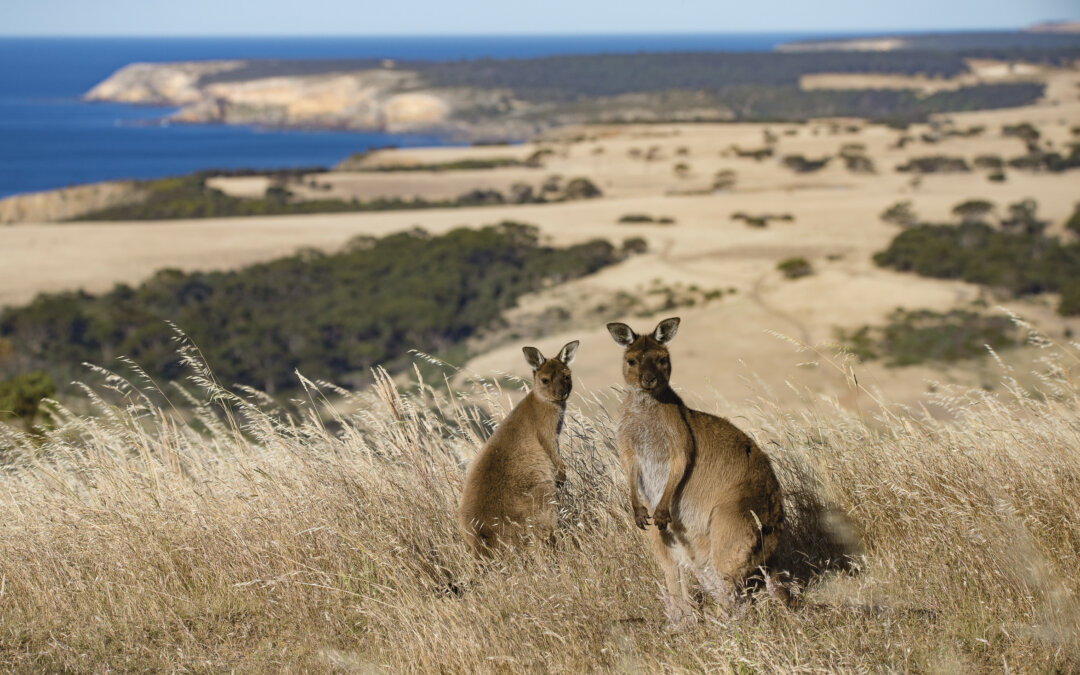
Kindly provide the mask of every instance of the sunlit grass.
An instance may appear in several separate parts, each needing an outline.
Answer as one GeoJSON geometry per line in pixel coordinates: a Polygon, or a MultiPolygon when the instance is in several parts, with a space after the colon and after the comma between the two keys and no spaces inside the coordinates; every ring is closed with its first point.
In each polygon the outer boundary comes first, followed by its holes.
{"type": "Polygon", "coordinates": [[[720,621],[705,605],[701,622],[681,632],[666,631],[657,569],[630,517],[609,419],[598,404],[612,401],[576,392],[562,441],[570,479],[560,494],[561,526],[558,547],[483,564],[472,560],[455,527],[455,511],[465,463],[510,401],[496,383],[479,382],[456,391],[444,382],[394,383],[381,372],[372,387],[354,394],[304,380],[307,396],[287,411],[256,391],[230,392],[216,383],[190,346],[183,346],[193,379],[159,388],[135,369],[132,381],[99,371],[87,415],[54,406],[55,427],[35,436],[0,427],[0,667],[38,670],[339,671],[703,671],[1073,671],[1080,667],[1080,394],[1066,360],[1051,363],[1038,396],[1010,386],[1005,394],[943,389],[938,401],[952,412],[951,422],[885,407],[875,417],[809,398],[802,409],[781,409],[762,397],[744,426],[770,454],[786,489],[793,528],[783,558],[803,591],[796,609],[758,601],[737,621],[720,621]]]}

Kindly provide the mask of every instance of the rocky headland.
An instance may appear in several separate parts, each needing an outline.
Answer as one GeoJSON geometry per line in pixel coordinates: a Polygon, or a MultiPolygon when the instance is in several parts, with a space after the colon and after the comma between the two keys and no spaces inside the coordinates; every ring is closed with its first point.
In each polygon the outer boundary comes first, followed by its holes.
{"type": "Polygon", "coordinates": [[[507,112],[521,103],[513,101],[506,91],[457,87],[430,87],[416,71],[397,68],[393,62],[385,61],[355,68],[327,66],[327,72],[273,74],[290,68],[253,68],[254,62],[236,61],[214,61],[210,62],[136,63],[124,67],[90,90],[84,98],[89,101],[106,101],[175,107],[180,109],[168,116],[169,121],[187,123],[250,124],[277,127],[359,130],[395,133],[434,132],[469,141],[493,135],[502,139],[523,139],[536,131],[535,125],[516,123],[510,119],[478,121],[478,111],[507,112]]]}

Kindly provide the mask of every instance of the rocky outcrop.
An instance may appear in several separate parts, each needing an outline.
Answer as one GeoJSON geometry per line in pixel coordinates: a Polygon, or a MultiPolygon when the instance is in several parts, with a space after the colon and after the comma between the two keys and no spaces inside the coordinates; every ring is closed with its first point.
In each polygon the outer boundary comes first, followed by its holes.
{"type": "Polygon", "coordinates": [[[90,212],[110,207],[133,203],[143,198],[143,192],[132,181],[116,181],[90,184],[48,191],[13,196],[0,200],[0,224],[9,224],[29,222],[48,222],[69,220],[90,212]]]}
{"type": "Polygon", "coordinates": [[[205,96],[198,84],[203,77],[233,70],[243,65],[243,61],[207,61],[164,64],[136,63],[125,66],[91,89],[83,98],[89,101],[108,101],[139,104],[162,105],[185,105],[200,102],[205,96]]]}
{"type": "Polygon", "coordinates": [[[239,70],[248,63],[239,61],[151,64],[133,64],[121,69],[87,93],[86,100],[179,106],[180,110],[171,116],[172,121],[197,123],[252,124],[285,127],[375,130],[392,132],[431,131],[475,138],[478,124],[465,121],[471,111],[505,108],[511,106],[507,92],[427,87],[415,72],[395,68],[393,64],[363,70],[283,76],[262,76],[246,79],[241,72],[231,78],[228,73],[239,70]]]}

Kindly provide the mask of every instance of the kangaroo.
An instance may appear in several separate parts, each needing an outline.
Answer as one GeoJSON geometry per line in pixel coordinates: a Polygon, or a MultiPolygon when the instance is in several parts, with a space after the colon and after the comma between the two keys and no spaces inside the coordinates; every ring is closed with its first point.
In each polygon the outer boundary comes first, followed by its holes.
{"type": "MultiPolygon", "coordinates": [[[[615,342],[624,347],[623,374],[629,387],[617,427],[617,440],[628,481],[635,525],[646,531],[656,558],[665,575],[668,620],[675,624],[693,618],[685,569],[692,570],[705,591],[715,599],[725,614],[737,608],[746,580],[771,560],[784,526],[782,492],[766,454],[749,437],[724,418],[688,408],[670,386],[671,364],[667,344],[675,337],[681,319],[670,318],[660,322],[651,334],[639,336],[623,322],[606,325],[615,342]],[[655,528],[648,528],[650,510],[655,528]]],[[[767,572],[765,580],[770,593],[788,602],[787,591],[767,572]]]]}
{"type": "Polygon", "coordinates": [[[529,525],[536,540],[552,538],[556,522],[554,499],[557,485],[565,481],[565,465],[558,455],[558,437],[562,428],[566,403],[572,388],[570,365],[574,360],[579,343],[575,340],[565,345],[555,359],[546,359],[536,347],[527,346],[522,349],[533,372],[533,388],[496,429],[467,469],[459,511],[459,524],[472,550],[478,555],[488,555],[497,543],[514,544],[523,540],[529,525]]]}

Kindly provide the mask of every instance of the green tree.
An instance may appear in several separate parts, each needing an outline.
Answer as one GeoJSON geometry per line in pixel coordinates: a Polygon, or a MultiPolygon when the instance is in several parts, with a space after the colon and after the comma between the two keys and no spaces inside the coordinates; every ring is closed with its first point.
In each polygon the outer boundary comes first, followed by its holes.
{"type": "Polygon", "coordinates": [[[42,399],[54,396],[56,392],[56,386],[49,375],[39,370],[14,377],[5,381],[0,382],[0,419],[13,418],[20,421],[27,431],[31,430],[39,413],[40,405],[42,399]]]}
{"type": "Polygon", "coordinates": [[[962,222],[977,222],[981,221],[994,210],[995,206],[992,202],[980,199],[969,199],[954,206],[952,210],[953,214],[961,218],[962,222]]]}
{"type": "Polygon", "coordinates": [[[918,221],[918,217],[910,200],[904,200],[893,204],[889,207],[879,216],[881,220],[887,223],[909,227],[913,225],[918,221]]]}
{"type": "Polygon", "coordinates": [[[1078,236],[1080,236],[1080,203],[1077,203],[1074,208],[1074,212],[1066,222],[1065,225],[1065,229],[1072,232],[1078,236]]]}

